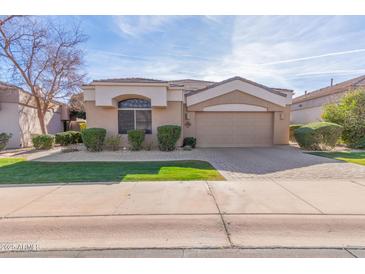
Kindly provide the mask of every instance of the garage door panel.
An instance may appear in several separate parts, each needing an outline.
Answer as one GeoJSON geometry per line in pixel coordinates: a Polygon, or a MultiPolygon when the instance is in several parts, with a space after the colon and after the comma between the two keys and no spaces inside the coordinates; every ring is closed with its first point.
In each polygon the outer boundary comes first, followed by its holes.
{"type": "Polygon", "coordinates": [[[197,144],[200,147],[238,147],[261,146],[268,146],[272,145],[273,133],[273,117],[271,112],[258,113],[240,112],[198,112],[196,116],[197,144]]]}

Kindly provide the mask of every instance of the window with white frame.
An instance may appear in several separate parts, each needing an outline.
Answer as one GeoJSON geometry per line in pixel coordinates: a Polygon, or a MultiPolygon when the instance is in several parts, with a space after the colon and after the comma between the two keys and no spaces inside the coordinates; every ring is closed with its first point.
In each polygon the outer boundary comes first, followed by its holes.
{"type": "Polygon", "coordinates": [[[127,134],[128,130],[140,129],[144,130],[146,134],[152,134],[151,104],[150,101],[145,99],[139,99],[129,99],[118,102],[118,130],[119,134],[127,134]]]}

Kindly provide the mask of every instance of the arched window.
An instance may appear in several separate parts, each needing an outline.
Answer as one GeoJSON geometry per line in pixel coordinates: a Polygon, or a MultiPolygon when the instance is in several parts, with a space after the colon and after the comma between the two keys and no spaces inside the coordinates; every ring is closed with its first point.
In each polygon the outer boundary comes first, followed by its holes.
{"type": "Polygon", "coordinates": [[[151,105],[150,100],[133,98],[134,99],[129,99],[118,102],[118,132],[121,134],[127,134],[128,130],[139,129],[143,129],[147,135],[148,134],[152,133],[151,105]]]}

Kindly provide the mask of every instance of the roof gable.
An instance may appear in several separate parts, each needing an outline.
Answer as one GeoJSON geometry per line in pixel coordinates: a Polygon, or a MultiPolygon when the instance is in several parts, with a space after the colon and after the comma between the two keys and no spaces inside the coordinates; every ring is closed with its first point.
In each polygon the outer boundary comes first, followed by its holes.
{"type": "Polygon", "coordinates": [[[198,90],[190,92],[187,96],[187,104],[188,106],[199,103],[203,101],[208,100],[212,98],[226,94],[232,91],[237,90],[273,103],[282,106],[289,104],[291,99],[287,97],[287,95],[278,91],[252,81],[245,79],[241,77],[234,77],[218,83],[213,84],[205,88],[198,90]]]}

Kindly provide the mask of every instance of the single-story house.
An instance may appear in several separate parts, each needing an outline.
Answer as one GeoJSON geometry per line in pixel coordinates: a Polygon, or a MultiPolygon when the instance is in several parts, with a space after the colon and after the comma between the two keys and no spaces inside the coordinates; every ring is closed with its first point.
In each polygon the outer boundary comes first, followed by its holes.
{"type": "Polygon", "coordinates": [[[296,124],[304,124],[317,121],[322,121],[321,116],[324,110],[324,105],[331,103],[335,103],[339,102],[340,98],[344,96],[348,91],[358,88],[365,88],[365,76],[362,76],[352,79],[333,85],[333,80],[331,80],[331,85],[327,87],[307,93],[301,96],[294,98],[291,108],[291,123],[296,124]]]}
{"type": "Polygon", "coordinates": [[[87,85],[83,86],[85,108],[88,127],[101,127],[107,129],[109,134],[121,134],[125,142],[127,131],[133,129],[144,129],[150,142],[157,145],[157,127],[168,124],[179,125],[182,129],[182,136],[180,145],[183,137],[197,137],[197,147],[239,147],[270,146],[276,144],[288,144],[288,131],[292,90],[271,88],[240,77],[234,77],[220,82],[212,82],[188,79],[172,81],[165,81],[141,78],[131,78],[96,80],[87,85]]]}
{"type": "MultiPolygon", "coordinates": [[[[0,83],[0,133],[11,133],[12,135],[6,148],[12,148],[27,147],[32,145],[31,141],[32,135],[38,134],[42,134],[40,127],[37,114],[36,106],[33,95],[16,86],[1,82],[0,83]]],[[[68,114],[67,107],[60,103],[54,102],[53,108],[46,113],[46,121],[48,132],[52,134],[63,131],[64,129],[64,120],[68,120],[68,114]]]]}

